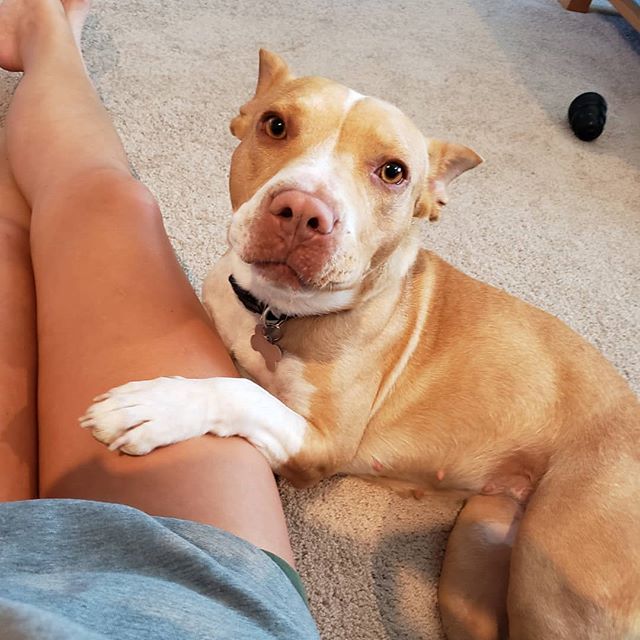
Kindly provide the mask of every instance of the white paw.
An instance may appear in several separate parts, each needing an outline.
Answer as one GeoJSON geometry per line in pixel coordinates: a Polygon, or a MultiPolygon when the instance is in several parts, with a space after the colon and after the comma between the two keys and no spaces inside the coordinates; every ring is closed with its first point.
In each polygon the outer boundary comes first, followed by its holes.
{"type": "Polygon", "coordinates": [[[96,398],[83,417],[79,419],[81,427],[90,429],[94,437],[112,450],[118,450],[131,455],[144,455],[156,448],[206,433],[209,429],[206,423],[207,415],[207,395],[197,383],[201,381],[173,377],[127,383],[96,398]]]}

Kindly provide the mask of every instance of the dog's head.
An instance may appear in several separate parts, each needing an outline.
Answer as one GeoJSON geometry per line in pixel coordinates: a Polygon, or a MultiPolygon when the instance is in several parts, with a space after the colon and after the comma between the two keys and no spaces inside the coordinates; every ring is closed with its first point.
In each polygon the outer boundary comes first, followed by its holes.
{"type": "Polygon", "coordinates": [[[232,121],[231,132],[241,140],[232,158],[230,181],[233,215],[229,236],[236,279],[253,294],[281,312],[296,315],[325,313],[353,306],[366,292],[374,289],[381,278],[402,277],[414,259],[417,243],[411,228],[414,217],[437,220],[440,209],[447,201],[447,187],[451,180],[481,162],[481,158],[467,147],[424,138],[403,112],[383,101],[362,95],[330,80],[316,77],[294,78],[284,61],[271,52],[260,51],[259,77],[255,95],[232,121]]]}

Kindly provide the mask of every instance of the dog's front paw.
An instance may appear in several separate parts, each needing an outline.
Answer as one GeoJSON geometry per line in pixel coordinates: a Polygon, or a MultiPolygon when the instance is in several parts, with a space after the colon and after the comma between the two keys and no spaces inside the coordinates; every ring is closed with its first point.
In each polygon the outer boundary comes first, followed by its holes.
{"type": "Polygon", "coordinates": [[[144,455],[156,448],[206,433],[209,429],[206,424],[207,411],[206,394],[199,393],[196,380],[173,377],[127,383],[96,398],[80,421],[80,425],[91,430],[93,436],[112,450],[118,450],[131,455],[144,455]]]}

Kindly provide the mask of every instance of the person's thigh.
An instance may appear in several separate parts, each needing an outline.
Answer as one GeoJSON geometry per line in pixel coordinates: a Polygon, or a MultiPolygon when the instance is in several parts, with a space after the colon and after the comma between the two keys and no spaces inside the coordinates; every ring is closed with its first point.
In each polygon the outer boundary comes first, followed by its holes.
{"type": "Polygon", "coordinates": [[[245,440],[207,436],[168,447],[139,458],[113,454],[78,426],[78,420],[96,395],[126,382],[175,375],[199,378],[237,375],[230,358],[175,258],[154,199],[142,185],[119,172],[102,171],[81,176],[69,187],[54,190],[34,207],[31,240],[38,303],[40,454],[40,496],[83,498],[128,504],[155,515],[185,518],[218,526],[292,561],[286,528],[275,480],[264,457],[245,440]]]}
{"type": "Polygon", "coordinates": [[[29,499],[37,496],[37,443],[36,420],[36,367],[35,298],[29,246],[29,228],[30,212],[10,173],[5,153],[4,132],[0,130],[0,416],[0,501],[29,499]]]}

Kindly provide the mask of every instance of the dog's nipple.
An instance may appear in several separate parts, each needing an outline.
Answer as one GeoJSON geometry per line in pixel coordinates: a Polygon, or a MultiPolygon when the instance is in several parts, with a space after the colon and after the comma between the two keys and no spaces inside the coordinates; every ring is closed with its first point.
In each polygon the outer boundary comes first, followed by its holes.
{"type": "Polygon", "coordinates": [[[436,473],[436,477],[439,482],[442,482],[445,476],[445,472],[444,469],[439,469],[436,473]]]}

